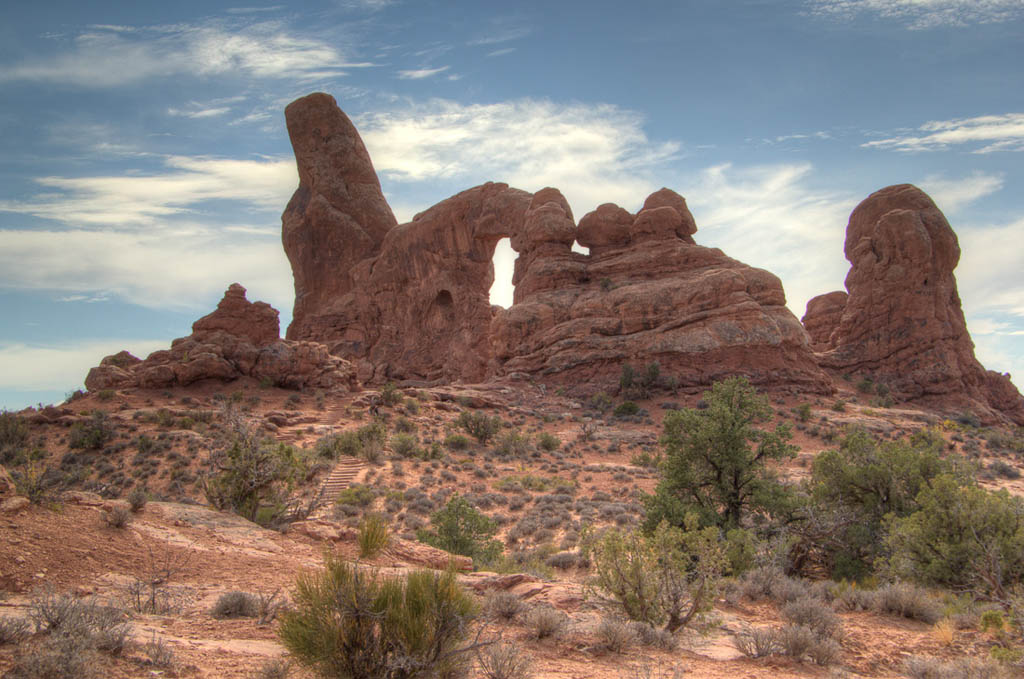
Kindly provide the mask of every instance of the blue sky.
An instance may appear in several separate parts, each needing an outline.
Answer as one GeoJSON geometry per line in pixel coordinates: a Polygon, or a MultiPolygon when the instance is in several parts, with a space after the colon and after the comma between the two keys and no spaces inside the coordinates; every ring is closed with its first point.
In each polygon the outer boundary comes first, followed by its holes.
{"type": "MultiPolygon", "coordinates": [[[[189,0],[172,3],[98,2],[3,3],[0,19],[0,408],[61,400],[104,355],[126,348],[141,356],[189,333],[191,321],[211,310],[227,286],[236,280],[281,311],[283,328],[290,319],[293,281],[280,244],[280,214],[298,181],[282,115],[286,103],[313,90],[331,92],[360,129],[399,221],[465,188],[493,179],[532,191],[550,185],[562,189],[579,218],[605,201],[636,210],[651,191],[666,185],[685,195],[698,223],[697,242],[778,274],[797,317],[813,295],[841,288],[848,266],[841,252],[848,212],[869,193],[891,183],[912,182],[929,191],[958,233],[963,253],[956,277],[979,357],[988,368],[1024,375],[1024,155],[1024,0],[731,0],[509,3],[341,0],[253,6],[189,0]]],[[[499,252],[495,300],[511,300],[509,252],[499,252]]]]}

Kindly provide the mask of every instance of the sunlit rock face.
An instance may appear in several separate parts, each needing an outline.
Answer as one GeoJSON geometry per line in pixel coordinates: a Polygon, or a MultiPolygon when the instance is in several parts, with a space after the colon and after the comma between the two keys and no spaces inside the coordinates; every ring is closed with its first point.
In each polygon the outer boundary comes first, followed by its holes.
{"type": "Polygon", "coordinates": [[[984,369],[974,356],[974,345],[967,330],[953,272],[961,253],[955,234],[936,204],[920,189],[906,184],[887,187],[871,195],[856,207],[849,220],[844,251],[852,266],[846,278],[847,293],[831,293],[811,300],[804,321],[822,365],[840,372],[864,374],[887,385],[898,399],[927,401],[943,407],[979,411],[984,414],[1002,413],[1018,423],[1024,423],[1024,400],[1006,377],[984,369]]]}
{"type": "Polygon", "coordinates": [[[806,331],[787,308],[781,283],[774,275],[728,258],[721,251],[695,245],[696,224],[682,197],[667,188],[650,195],[636,215],[609,203],[582,218],[578,226],[565,198],[552,187],[533,194],[493,182],[464,191],[415,216],[410,223],[397,225],[381,193],[369,156],[350,121],[327,95],[314,94],[290,104],[285,113],[299,168],[300,184],[283,216],[283,241],[295,275],[296,301],[288,338],[321,341],[335,354],[353,361],[362,380],[478,381],[515,376],[542,378],[585,392],[616,385],[623,365],[655,362],[682,387],[703,387],[727,375],[743,374],[759,385],[830,393],[832,383],[816,364],[806,331]],[[507,310],[489,304],[495,245],[506,236],[516,252],[514,304],[507,310]],[[591,250],[588,256],[571,250],[575,242],[591,250]]]}

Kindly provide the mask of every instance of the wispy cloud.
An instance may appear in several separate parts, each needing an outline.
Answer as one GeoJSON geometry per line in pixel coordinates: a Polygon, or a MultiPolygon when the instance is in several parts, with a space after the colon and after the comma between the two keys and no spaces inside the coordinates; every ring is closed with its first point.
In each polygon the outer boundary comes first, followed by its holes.
{"type": "Polygon", "coordinates": [[[812,186],[814,167],[808,163],[741,167],[728,164],[706,168],[696,176],[685,180],[684,189],[699,229],[695,237],[698,243],[722,248],[728,255],[746,263],[769,270],[783,281],[789,308],[799,317],[803,315],[808,300],[814,296],[840,288],[849,266],[843,255],[842,248],[847,218],[860,198],[849,193],[818,189],[812,186]],[[766,240],[772,242],[772,248],[763,247],[766,240]]]}
{"type": "Polygon", "coordinates": [[[45,390],[71,391],[82,386],[88,366],[96,366],[103,357],[124,349],[143,357],[154,351],[168,346],[168,340],[149,340],[113,338],[55,345],[0,344],[0,390],[40,391],[45,390]]]}
{"type": "Polygon", "coordinates": [[[651,171],[680,152],[678,142],[655,143],[646,138],[640,114],[605,104],[559,104],[548,101],[523,99],[493,104],[466,105],[446,100],[434,100],[396,110],[361,116],[357,122],[378,170],[391,181],[406,182],[453,180],[472,185],[490,180],[501,181],[532,191],[548,185],[560,188],[580,215],[604,202],[617,201],[636,207],[656,185],[651,171]]]}
{"type": "Polygon", "coordinates": [[[517,51],[517,48],[503,48],[490,52],[485,56],[490,57],[497,57],[507,55],[517,51]]]}
{"type": "Polygon", "coordinates": [[[185,117],[193,119],[198,119],[221,116],[231,111],[231,107],[218,107],[214,108],[202,109],[187,111],[175,108],[168,108],[168,115],[185,117]]]}
{"type": "Polygon", "coordinates": [[[920,188],[930,195],[939,207],[946,213],[953,213],[957,212],[967,205],[981,198],[992,194],[998,191],[1003,187],[1004,181],[1003,176],[976,171],[965,177],[951,178],[940,175],[930,175],[917,183],[920,188]]]}
{"type": "Polygon", "coordinates": [[[886,20],[895,20],[905,23],[909,29],[920,30],[943,26],[962,26],[1010,21],[1024,15],[1024,0],[808,0],[808,7],[812,14],[843,20],[849,20],[863,14],[873,15],[886,20]]]}
{"type": "Polygon", "coordinates": [[[147,27],[95,27],[78,35],[68,44],[51,55],[13,64],[4,64],[0,72],[0,81],[25,80],[55,82],[89,88],[106,88],[134,84],[152,78],[235,75],[253,78],[307,80],[345,75],[347,69],[371,66],[366,62],[353,63],[336,47],[323,41],[294,34],[282,22],[267,21],[243,25],[215,22],[202,24],[147,27]]]}
{"type": "Polygon", "coordinates": [[[943,121],[931,121],[914,130],[884,139],[876,140],[861,144],[866,148],[889,149],[906,152],[937,151],[963,145],[969,147],[972,152],[982,154],[1000,151],[1024,151],[1024,113],[1001,114],[943,121]]]}
{"type": "Polygon", "coordinates": [[[201,157],[172,156],[164,158],[162,171],[141,175],[116,175],[73,177],[52,176],[35,178],[36,183],[48,190],[47,194],[20,201],[0,201],[0,211],[26,214],[74,225],[93,225],[99,227],[150,224],[159,219],[187,213],[204,201],[219,200],[241,201],[266,210],[277,210],[286,203],[297,182],[297,173],[293,160],[285,158],[247,160],[201,157]]]}
{"type": "Polygon", "coordinates": [[[450,66],[446,66],[435,68],[429,68],[410,70],[402,70],[398,71],[398,77],[401,79],[417,80],[431,77],[449,70],[450,66]]]}
{"type": "Polygon", "coordinates": [[[532,33],[532,29],[527,27],[519,26],[499,26],[494,27],[492,32],[486,34],[469,41],[469,46],[493,45],[525,38],[532,33]]]}

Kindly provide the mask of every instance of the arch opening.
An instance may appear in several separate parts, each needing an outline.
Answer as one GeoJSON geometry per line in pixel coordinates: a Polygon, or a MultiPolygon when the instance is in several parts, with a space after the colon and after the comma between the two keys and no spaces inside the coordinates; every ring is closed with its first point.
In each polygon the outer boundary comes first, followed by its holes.
{"type": "Polygon", "coordinates": [[[513,305],[514,291],[513,277],[515,262],[518,254],[511,248],[510,238],[503,238],[495,245],[494,254],[492,259],[493,281],[489,293],[490,304],[508,308],[513,305]]]}

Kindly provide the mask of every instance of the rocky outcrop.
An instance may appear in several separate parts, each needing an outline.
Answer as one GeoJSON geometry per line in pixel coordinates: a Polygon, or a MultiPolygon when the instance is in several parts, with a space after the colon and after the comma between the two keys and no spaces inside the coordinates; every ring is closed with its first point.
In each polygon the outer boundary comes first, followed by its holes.
{"type": "Polygon", "coordinates": [[[516,375],[543,377],[586,392],[616,386],[623,364],[657,362],[682,387],[703,387],[726,375],[743,374],[762,386],[829,392],[832,384],[816,364],[804,328],[786,307],[782,286],[777,277],[695,244],[696,223],[683,198],[667,188],[650,195],[637,215],[608,203],[582,219],[578,228],[566,199],[554,188],[531,194],[492,182],[469,189],[419,214],[409,224],[393,225],[365,150],[354,128],[327,95],[310,95],[291,104],[285,112],[300,171],[300,185],[283,217],[284,242],[295,274],[297,299],[288,338],[307,338],[326,343],[333,353],[356,362],[361,380],[480,381],[516,375]],[[514,306],[505,310],[489,305],[495,245],[506,236],[516,252],[514,306]],[[589,255],[573,251],[576,242],[591,249],[589,255]]]}
{"type": "Polygon", "coordinates": [[[841,372],[866,374],[886,384],[896,398],[929,402],[941,407],[976,410],[984,414],[998,411],[1024,425],[1024,400],[1005,376],[985,370],[975,358],[973,342],[968,334],[953,272],[961,256],[957,237],[941,212],[926,194],[912,185],[896,185],[875,192],[854,209],[849,221],[844,251],[852,266],[846,278],[847,300],[826,339],[825,325],[836,316],[840,292],[811,301],[806,319],[823,365],[841,372]]]}
{"type": "Polygon", "coordinates": [[[276,386],[294,389],[314,388],[328,390],[339,389],[352,390],[358,387],[354,369],[349,362],[331,354],[326,346],[315,342],[282,340],[279,336],[278,312],[263,302],[250,303],[245,296],[245,289],[237,283],[230,286],[215,311],[195,322],[190,336],[174,340],[169,350],[156,351],[142,361],[125,351],[104,358],[99,366],[91,369],[84,383],[90,391],[133,387],[162,388],[187,385],[206,379],[232,380],[245,376],[267,381],[276,386]]]}
{"type": "Polygon", "coordinates": [[[293,270],[296,297],[292,321],[286,337],[293,340],[321,340],[344,333],[351,323],[351,317],[345,313],[357,281],[363,281],[369,272],[358,265],[377,255],[387,233],[398,224],[385,199],[368,153],[354,126],[329,94],[315,93],[297,100],[286,108],[285,117],[298,168],[299,184],[282,217],[284,248],[293,270]]]}
{"type": "Polygon", "coordinates": [[[831,337],[834,330],[838,327],[847,303],[848,295],[845,291],[834,291],[813,298],[808,302],[805,315],[801,320],[811,340],[813,349],[817,351],[825,351],[833,347],[831,337]]]}

